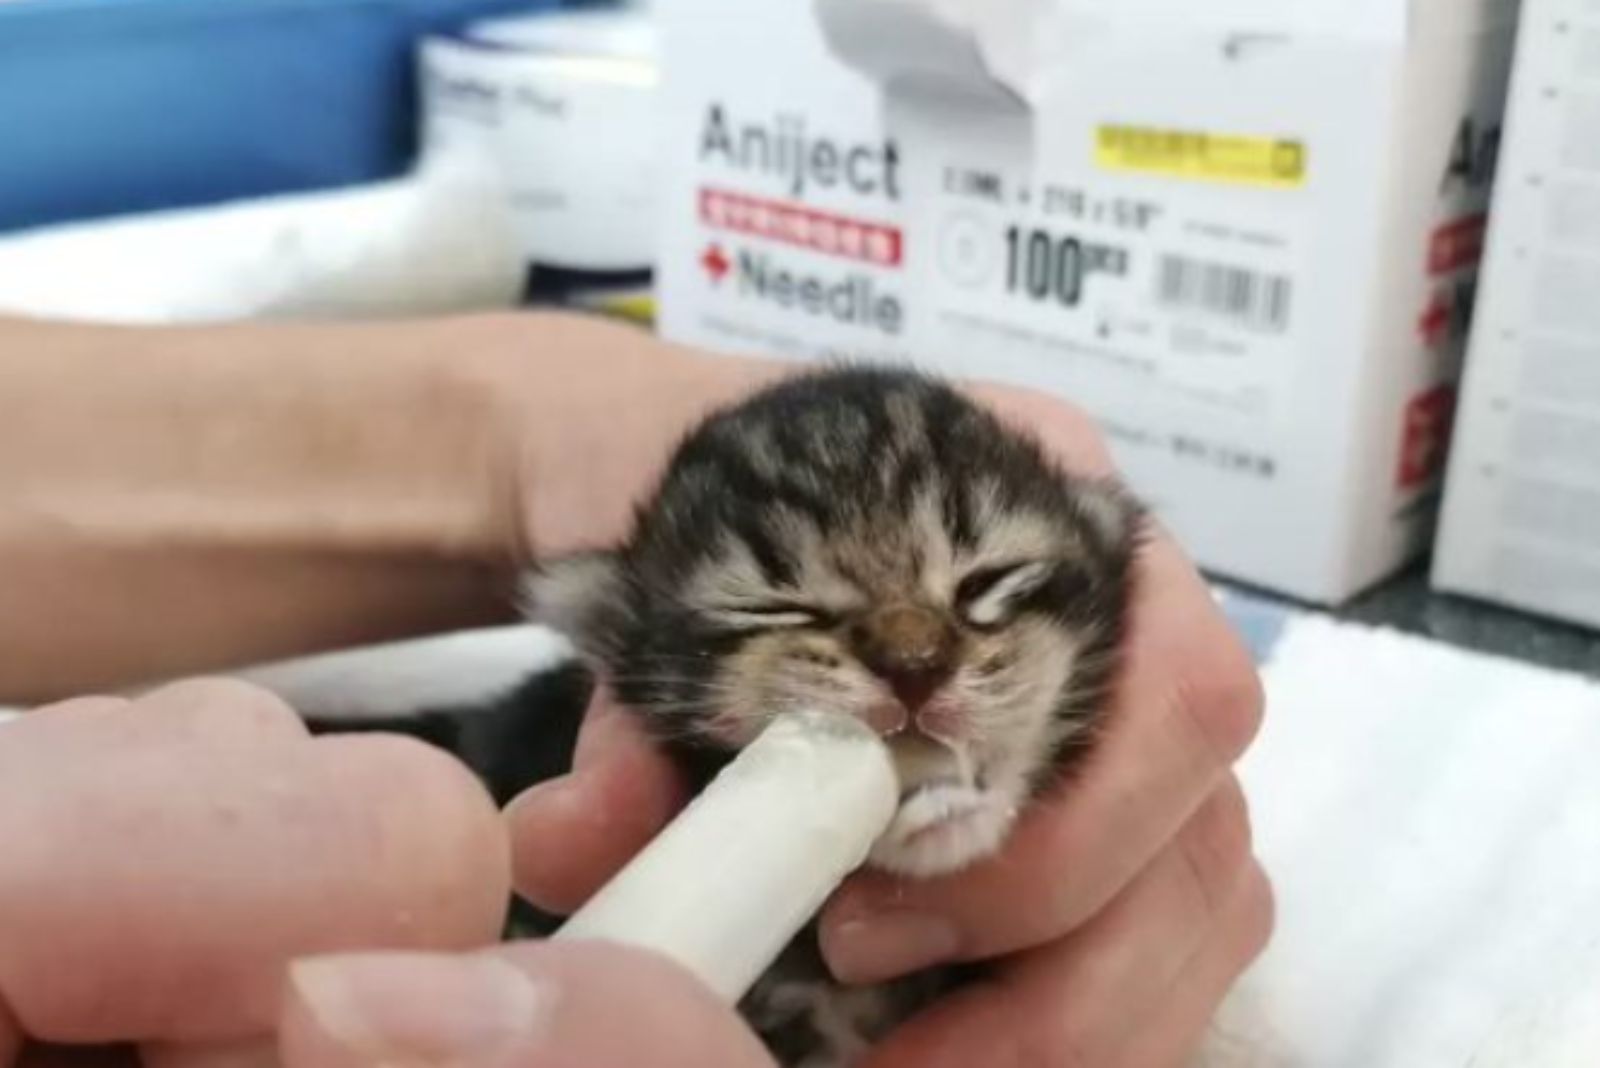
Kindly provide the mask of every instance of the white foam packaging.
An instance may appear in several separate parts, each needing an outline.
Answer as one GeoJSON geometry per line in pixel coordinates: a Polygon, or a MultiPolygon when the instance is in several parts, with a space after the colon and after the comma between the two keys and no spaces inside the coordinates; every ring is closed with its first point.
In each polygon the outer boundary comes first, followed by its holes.
{"type": "Polygon", "coordinates": [[[660,329],[670,338],[714,349],[813,360],[836,355],[907,360],[937,370],[1043,388],[1076,401],[1100,421],[1129,479],[1206,568],[1311,601],[1338,602],[1393,571],[1425,544],[1431,524],[1482,232],[1514,32],[1516,0],[967,0],[661,0],[663,216],[657,273],[660,329]]]}
{"type": "Polygon", "coordinates": [[[1436,587],[1600,627],[1600,292],[1600,4],[1590,0],[1527,0],[1512,89],[1500,182],[1497,189],[1479,310],[1474,328],[1433,575],[1436,587]]]}

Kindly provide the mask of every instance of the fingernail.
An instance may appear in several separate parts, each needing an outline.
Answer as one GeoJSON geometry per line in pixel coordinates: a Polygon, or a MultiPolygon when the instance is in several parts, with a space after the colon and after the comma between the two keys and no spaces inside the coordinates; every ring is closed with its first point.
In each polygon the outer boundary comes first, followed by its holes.
{"type": "Polygon", "coordinates": [[[850,983],[874,982],[894,977],[953,958],[959,949],[960,935],[950,922],[936,915],[907,912],[890,912],[846,921],[823,933],[823,952],[831,970],[840,981],[850,983]]]}
{"type": "Polygon", "coordinates": [[[535,1040],[550,1016],[554,992],[500,958],[484,955],[458,957],[441,955],[397,953],[339,956],[300,960],[291,965],[290,981],[299,999],[327,1036],[363,1060],[421,1066],[452,1064],[491,1058],[510,1047],[535,1040]]]}

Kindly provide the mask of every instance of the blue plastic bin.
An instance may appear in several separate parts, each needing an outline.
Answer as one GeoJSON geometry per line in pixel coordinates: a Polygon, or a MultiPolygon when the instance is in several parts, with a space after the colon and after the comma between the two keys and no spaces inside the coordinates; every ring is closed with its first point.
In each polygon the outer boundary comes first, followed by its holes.
{"type": "Polygon", "coordinates": [[[0,231],[68,220],[344,185],[389,177],[404,170],[415,152],[413,43],[426,31],[455,28],[472,17],[580,5],[560,0],[0,0],[0,231]]]}

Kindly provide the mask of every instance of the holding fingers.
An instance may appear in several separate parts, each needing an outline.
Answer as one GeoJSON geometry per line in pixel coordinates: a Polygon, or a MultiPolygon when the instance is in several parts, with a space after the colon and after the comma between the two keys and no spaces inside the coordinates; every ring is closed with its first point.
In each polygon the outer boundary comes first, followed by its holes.
{"type": "Polygon", "coordinates": [[[823,919],[823,945],[835,970],[856,981],[892,975],[940,961],[980,959],[1042,943],[1075,928],[1104,905],[1166,843],[1224,777],[1255,734],[1261,715],[1261,689],[1244,651],[1175,547],[1158,533],[1141,553],[1124,667],[1113,695],[1102,737],[1079,775],[1026,812],[1000,855],[947,878],[912,882],[871,872],[845,887],[823,919]]]}
{"type": "Polygon", "coordinates": [[[38,710],[0,731],[0,839],[8,850],[0,881],[0,1042],[8,1032],[54,1042],[205,1042],[266,1037],[276,1021],[283,965],[298,954],[373,944],[439,949],[472,947],[494,939],[502,917],[509,870],[503,832],[487,795],[459,764],[435,750],[393,737],[310,739],[294,714],[271,696],[233,682],[201,681],[164,688],[137,701],[91,698],[38,710]]]}
{"type": "Polygon", "coordinates": [[[280,1044],[283,1068],[372,1068],[383,1064],[449,1065],[455,1068],[605,1068],[639,1064],[660,1068],[773,1068],[770,1058],[734,1014],[680,968],[651,955],[604,944],[526,943],[472,955],[366,954],[311,960],[295,965],[286,999],[280,1044]]]}
{"type": "Polygon", "coordinates": [[[1230,778],[1209,798],[1171,842],[1101,910],[1060,938],[991,963],[978,981],[901,1029],[869,1062],[872,1068],[939,1068],[979,1062],[1000,1068],[1040,1065],[1092,1066],[1177,1065],[1190,1050],[1198,1031],[1233,975],[1260,950],[1270,912],[1270,893],[1249,851],[1247,819],[1236,783],[1230,778]],[[1176,1050],[1164,1058],[1143,1059],[1140,1048],[1176,1050]]]}

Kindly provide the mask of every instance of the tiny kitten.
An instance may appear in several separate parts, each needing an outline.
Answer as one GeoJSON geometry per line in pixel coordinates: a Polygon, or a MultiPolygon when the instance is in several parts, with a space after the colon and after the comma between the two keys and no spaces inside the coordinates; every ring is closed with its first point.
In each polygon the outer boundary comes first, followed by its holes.
{"type": "MultiPolygon", "coordinates": [[[[1022,805],[1066,771],[1091,741],[1120,648],[1142,511],[1119,487],[1066,475],[1031,441],[936,379],[902,369],[838,368],[799,375],[705,420],[678,448],[655,495],[638,509],[632,533],[620,547],[552,562],[531,574],[526,587],[530,616],[564,632],[613,691],[702,781],[777,715],[817,707],[860,716],[889,739],[902,781],[902,804],[868,863],[913,879],[952,872],[999,848],[1022,805]]],[[[816,948],[814,929],[803,933],[744,1001],[746,1015],[784,1064],[819,1068],[849,1065],[876,1039],[955,979],[947,969],[871,988],[846,989],[831,979],[816,948]]]]}

